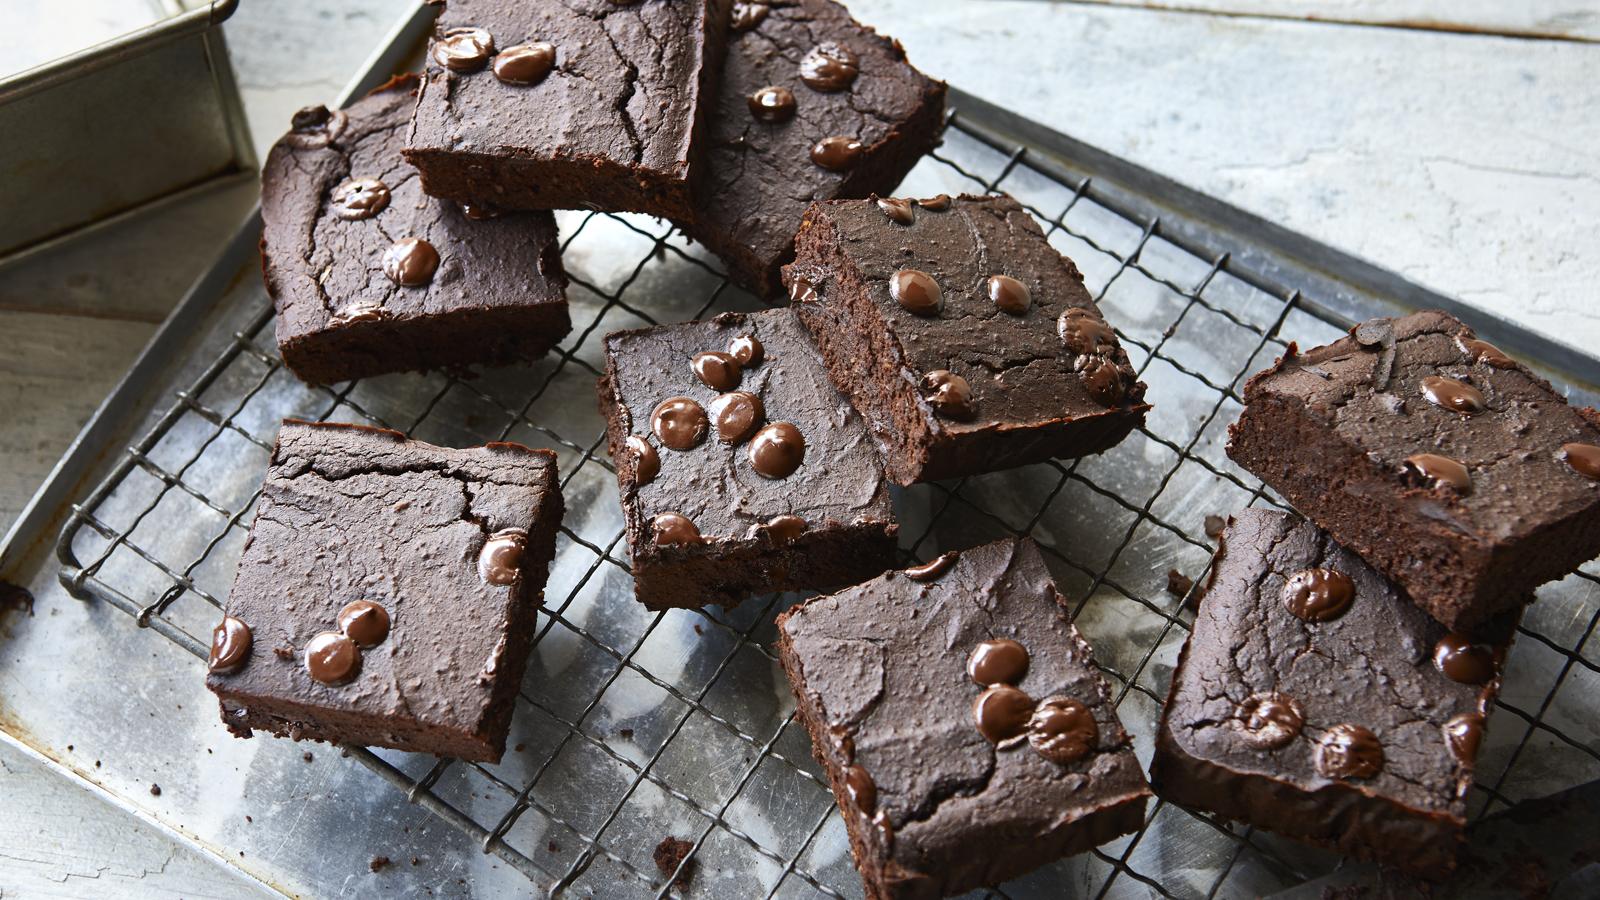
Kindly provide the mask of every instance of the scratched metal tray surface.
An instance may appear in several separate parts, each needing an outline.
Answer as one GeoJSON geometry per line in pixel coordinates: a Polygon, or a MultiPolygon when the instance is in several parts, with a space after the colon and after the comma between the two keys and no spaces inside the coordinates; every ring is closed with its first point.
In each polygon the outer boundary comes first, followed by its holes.
{"type": "MultiPolygon", "coordinates": [[[[494,766],[350,747],[352,759],[394,784],[393,803],[419,803],[527,876],[533,891],[609,897],[861,897],[844,830],[771,649],[774,616],[801,596],[757,596],[736,609],[650,613],[634,601],[614,477],[594,396],[605,332],[761,306],[726,281],[716,260],[655,219],[588,212],[560,212],[574,328],[557,352],[538,364],[456,376],[395,375],[320,389],[301,384],[281,364],[273,343],[273,314],[253,262],[227,288],[199,346],[207,365],[156,403],[151,426],[72,513],[57,548],[63,583],[78,596],[111,603],[195,653],[192,678],[202,679],[206,639],[226,597],[279,421],[286,416],[376,424],[450,447],[507,439],[557,451],[567,511],[504,761],[494,766]],[[650,853],[666,834],[693,842],[694,877],[682,892],[656,870],[650,853]]],[[[1167,192],[1151,203],[1096,167],[1115,163],[957,93],[942,146],[911,173],[899,194],[1007,191],[1026,204],[1060,250],[1076,261],[1138,368],[1155,406],[1145,426],[1107,454],[895,491],[905,564],[1009,534],[1036,538],[1112,684],[1119,712],[1146,765],[1168,679],[1193,617],[1167,589],[1169,569],[1202,581],[1214,546],[1203,519],[1277,500],[1223,454],[1243,380],[1295,342],[1314,345],[1339,335],[1355,313],[1403,310],[1404,298],[1330,289],[1326,270],[1282,264],[1268,239],[1195,213],[1192,195],[1167,192]]],[[[1471,799],[1474,815],[1600,777],[1600,643],[1589,640],[1600,617],[1600,580],[1593,565],[1541,591],[1514,647],[1471,799]]],[[[1004,897],[1254,897],[1327,873],[1340,858],[1168,803],[1153,802],[1141,831],[982,894],[1004,897]]],[[[1538,343],[1503,324],[1491,334],[1520,350],[1538,343]]],[[[1591,398],[1595,385],[1556,374],[1574,398],[1591,398]]]]}

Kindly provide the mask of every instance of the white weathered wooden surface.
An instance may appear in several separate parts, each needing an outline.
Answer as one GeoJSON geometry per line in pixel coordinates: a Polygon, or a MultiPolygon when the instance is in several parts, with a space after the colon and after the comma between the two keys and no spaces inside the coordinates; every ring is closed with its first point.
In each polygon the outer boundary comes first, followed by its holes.
{"type": "Polygon", "coordinates": [[[1229,15],[1241,15],[1449,31],[1531,36],[1588,41],[1600,40],[1600,4],[1570,0],[1072,0],[1076,2],[1229,15]]]}

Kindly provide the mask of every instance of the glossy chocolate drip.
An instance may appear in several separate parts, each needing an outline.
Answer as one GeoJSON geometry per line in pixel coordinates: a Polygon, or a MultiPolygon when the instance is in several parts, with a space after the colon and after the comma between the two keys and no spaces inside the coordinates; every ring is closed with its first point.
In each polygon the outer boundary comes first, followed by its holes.
{"type": "Polygon", "coordinates": [[[651,525],[656,545],[687,544],[700,543],[703,539],[698,529],[690,519],[678,513],[661,513],[652,518],[651,525]]]}
{"type": "Polygon", "coordinates": [[[850,801],[861,813],[870,818],[877,810],[877,788],[869,773],[860,765],[849,765],[845,771],[845,788],[850,801]]]}
{"type": "Polygon", "coordinates": [[[989,298],[1001,311],[1014,315],[1024,315],[1031,305],[1031,293],[1027,286],[1017,279],[1006,275],[993,275],[987,279],[986,288],[989,298]]]}
{"type": "Polygon", "coordinates": [[[522,557],[528,534],[521,528],[509,528],[492,533],[480,551],[478,562],[478,571],[481,579],[490,585],[505,586],[515,584],[520,578],[522,557]]]}
{"type": "Polygon", "coordinates": [[[1444,739],[1452,754],[1462,765],[1470,765],[1475,761],[1484,732],[1485,718],[1479,713],[1466,713],[1451,718],[1442,727],[1444,739]]]}
{"type": "Polygon", "coordinates": [[[849,88],[859,73],[859,61],[855,53],[843,45],[830,41],[819,44],[805,54],[800,63],[800,76],[803,82],[813,89],[823,92],[838,92],[849,88]]]}
{"type": "Polygon", "coordinates": [[[949,194],[940,194],[930,198],[923,199],[916,201],[917,205],[926,210],[938,212],[946,211],[951,208],[953,201],[949,194]]]}
{"type": "Polygon", "coordinates": [[[324,632],[315,636],[306,646],[304,663],[307,671],[314,680],[327,685],[343,684],[353,679],[358,671],[361,659],[360,651],[355,642],[344,634],[332,632],[324,632]]]}
{"type": "Polygon", "coordinates": [[[1354,582],[1344,573],[1329,568],[1315,568],[1297,572],[1286,581],[1282,591],[1282,599],[1285,606],[1295,616],[1310,622],[1326,622],[1342,616],[1349,608],[1355,596],[1354,582]]]}
{"type": "Polygon", "coordinates": [[[1069,352],[1080,355],[1109,354],[1115,349],[1115,331],[1092,310],[1081,308],[1069,308],[1058,317],[1058,335],[1069,352]]]}
{"type": "Polygon", "coordinates": [[[388,611],[379,603],[364,599],[359,599],[346,605],[340,612],[337,618],[339,630],[362,648],[370,648],[383,642],[388,635],[391,627],[391,620],[388,611]]]}
{"type": "Polygon", "coordinates": [[[1600,446],[1583,443],[1567,443],[1561,447],[1561,458],[1574,471],[1588,478],[1600,480],[1600,446]]]}
{"type": "Polygon", "coordinates": [[[483,68],[494,51],[494,42],[489,32],[480,28],[465,27],[451,29],[435,41],[432,51],[433,60],[441,66],[458,73],[471,73],[483,68]]]}
{"type": "Polygon", "coordinates": [[[1434,649],[1433,660],[1439,671],[1454,682],[1473,685],[1488,683],[1494,676],[1496,667],[1494,650],[1489,646],[1475,643],[1467,636],[1458,632],[1450,632],[1442,637],[1434,649]]]}
{"type": "Polygon", "coordinates": [[[759,121],[770,123],[782,123],[794,117],[797,107],[797,101],[792,91],[782,86],[767,86],[756,91],[748,97],[747,104],[752,116],[759,121]]]}
{"type": "Polygon", "coordinates": [[[968,420],[974,417],[976,413],[971,387],[965,378],[955,373],[943,369],[931,371],[925,375],[922,383],[924,390],[930,392],[928,398],[930,404],[939,415],[958,420],[968,420]]]}
{"type": "Polygon", "coordinates": [[[253,644],[253,634],[248,625],[241,620],[232,616],[225,616],[214,629],[208,659],[208,670],[213,673],[225,674],[237,671],[248,661],[253,644]]]}
{"type": "Polygon", "coordinates": [[[1273,750],[1286,745],[1301,733],[1304,723],[1304,718],[1297,702],[1287,695],[1275,692],[1251,694],[1235,709],[1235,720],[1238,725],[1241,740],[1250,747],[1260,750],[1273,750]]]}
{"type": "Polygon", "coordinates": [[[766,522],[751,527],[751,536],[765,535],[773,544],[787,544],[797,539],[808,530],[808,523],[799,516],[785,514],[777,516],[766,522]]]}
{"type": "Polygon", "coordinates": [[[975,698],[972,707],[972,713],[977,729],[989,742],[1003,749],[1016,745],[1026,739],[1029,722],[1035,707],[1033,700],[1024,692],[1014,687],[1002,685],[986,689],[975,698]]]}
{"type": "Polygon", "coordinates": [[[893,222],[903,225],[910,225],[914,223],[915,217],[912,202],[906,199],[892,198],[876,198],[877,207],[893,222]]]}
{"type": "Polygon", "coordinates": [[[336,217],[345,220],[363,220],[373,217],[386,208],[391,198],[389,189],[380,179],[356,179],[344,183],[334,190],[330,200],[330,206],[336,217]]]}
{"type": "Polygon", "coordinates": [[[1410,456],[1403,462],[1403,467],[1408,477],[1415,482],[1419,482],[1429,487],[1448,487],[1461,494],[1471,493],[1472,483],[1470,475],[1466,467],[1454,459],[1439,454],[1423,453],[1410,456]]]}
{"type": "Polygon", "coordinates": [[[694,448],[703,441],[709,428],[709,422],[705,410],[692,399],[680,396],[667,399],[658,404],[651,416],[652,430],[663,445],[670,449],[682,451],[694,448]]]}
{"type": "Polygon", "coordinates": [[[719,440],[730,445],[736,445],[748,439],[764,421],[764,406],[759,397],[749,392],[739,391],[719,395],[710,405],[710,413],[714,421],[719,440]]]}
{"type": "Polygon", "coordinates": [[[935,580],[951,567],[958,557],[958,551],[951,551],[921,565],[905,569],[902,574],[913,581],[926,582],[935,580]]]}
{"type": "Polygon", "coordinates": [[[467,202],[460,204],[460,209],[463,216],[474,221],[484,221],[498,218],[504,214],[502,210],[488,204],[467,202]]]}
{"type": "Polygon", "coordinates": [[[890,296],[903,308],[916,315],[926,317],[937,316],[943,307],[942,290],[937,282],[925,272],[913,269],[900,269],[890,279],[889,288],[890,296]]]}
{"type": "Polygon", "coordinates": [[[752,466],[758,474],[770,479],[780,479],[788,476],[798,469],[803,460],[806,446],[803,435],[797,427],[787,422],[777,422],[765,426],[751,439],[748,454],[752,466]]]}
{"type": "Polygon", "coordinates": [[[1045,758],[1058,764],[1068,764],[1084,757],[1094,749],[1098,741],[1099,731],[1091,711],[1079,701],[1061,696],[1051,696],[1041,701],[1031,715],[1028,726],[1028,739],[1035,751],[1045,758]]]}
{"type": "Polygon", "coordinates": [[[862,143],[855,137],[843,135],[826,137],[814,144],[809,153],[810,158],[816,165],[831,171],[846,171],[856,164],[863,149],[862,143]]]}
{"type": "Polygon", "coordinates": [[[731,341],[726,351],[737,360],[744,367],[753,367],[758,366],[764,361],[764,345],[753,335],[746,334],[738,336],[731,341]]]}
{"type": "Polygon", "coordinates": [[[535,85],[544,80],[554,67],[557,53],[555,46],[546,42],[533,42],[505,48],[495,57],[492,69],[497,79],[506,84],[521,86],[535,85]]]}
{"type": "Polygon", "coordinates": [[[408,237],[395,242],[384,254],[382,260],[383,271],[390,280],[401,286],[420,286],[430,283],[441,261],[437,250],[428,241],[414,237],[408,237]]]}
{"type": "Polygon", "coordinates": [[[626,439],[626,449],[633,457],[636,486],[642,487],[653,481],[659,473],[661,464],[659,453],[643,436],[631,435],[626,439]]]}
{"type": "Polygon", "coordinates": [[[696,354],[692,359],[691,365],[696,376],[707,386],[719,391],[730,391],[737,387],[741,380],[742,368],[738,360],[729,353],[710,351],[696,354]]]}
{"type": "Polygon", "coordinates": [[[1073,369],[1079,374],[1090,397],[1102,405],[1109,408],[1118,406],[1125,395],[1125,388],[1120,370],[1113,361],[1105,357],[1090,355],[1077,356],[1073,369]]]}
{"type": "Polygon", "coordinates": [[[1371,778],[1380,772],[1384,763],[1383,748],[1376,735],[1363,726],[1347,723],[1335,725],[1327,731],[1317,746],[1314,762],[1318,772],[1326,777],[1344,779],[1360,779],[1371,778]]]}
{"type": "Polygon", "coordinates": [[[1018,685],[1028,670],[1030,661],[1029,653],[1022,644],[1009,638],[997,638],[979,642],[968,658],[967,673],[974,682],[985,687],[1001,685],[1018,685]]]}
{"type": "Polygon", "coordinates": [[[733,5],[731,12],[730,27],[735,31],[741,32],[756,28],[766,18],[770,11],[768,4],[746,0],[738,0],[733,5]]]}
{"type": "Polygon", "coordinates": [[[1476,338],[1468,338],[1464,334],[1457,337],[1458,346],[1465,352],[1472,361],[1484,363],[1494,368],[1510,369],[1516,367],[1516,361],[1493,344],[1476,338]]]}
{"type": "Polygon", "coordinates": [[[1445,409],[1466,415],[1471,415],[1483,411],[1486,405],[1482,393],[1470,384],[1451,378],[1439,376],[1428,376],[1421,380],[1421,393],[1429,401],[1445,409]]]}

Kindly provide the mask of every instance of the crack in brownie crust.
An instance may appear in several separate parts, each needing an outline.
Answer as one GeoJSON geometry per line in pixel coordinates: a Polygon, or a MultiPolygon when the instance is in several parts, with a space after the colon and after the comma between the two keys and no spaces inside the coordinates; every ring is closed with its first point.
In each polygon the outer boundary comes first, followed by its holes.
{"type": "Polygon", "coordinates": [[[563,510],[553,453],[504,443],[468,450],[440,449],[383,429],[289,421],[283,425],[226,608],[228,624],[245,628],[221,654],[215,645],[208,687],[220,697],[224,723],[242,738],[259,729],[294,738],[375,745],[482,761],[500,759],[533,633],[534,619],[563,510]],[[381,638],[340,613],[361,600],[381,607],[381,638]],[[346,656],[307,654],[318,636],[327,636],[346,656]],[[315,676],[309,662],[333,667],[331,685],[315,676]],[[353,648],[338,635],[373,645],[353,648]]]}

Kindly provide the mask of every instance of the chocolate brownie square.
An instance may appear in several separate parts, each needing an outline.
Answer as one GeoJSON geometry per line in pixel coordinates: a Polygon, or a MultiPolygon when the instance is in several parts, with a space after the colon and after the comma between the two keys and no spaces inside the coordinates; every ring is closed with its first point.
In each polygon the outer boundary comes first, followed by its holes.
{"type": "Polygon", "coordinates": [[[1527,601],[1536,585],[1563,576],[1600,553],[1600,413],[1573,407],[1546,382],[1441,311],[1366,322],[1338,341],[1300,354],[1294,346],[1270,368],[1252,377],[1244,390],[1245,409],[1230,431],[1228,455],[1399,586],[1434,618],[1451,627],[1469,628],[1527,601]]]}
{"type": "Polygon", "coordinates": [[[500,759],[528,654],[536,615],[563,510],[553,453],[504,442],[466,450],[438,448],[384,429],[286,420],[280,430],[259,504],[211,650],[207,685],[219,697],[225,726],[242,738],[259,729],[287,737],[388,747],[479,761],[500,759]]]}
{"type": "Polygon", "coordinates": [[[1499,685],[1501,664],[1514,622],[1506,620],[1476,637],[1446,630],[1405,598],[1396,587],[1321,530],[1296,515],[1245,509],[1229,523],[1193,628],[1174,673],[1158,733],[1151,780],[1158,794],[1168,800],[1432,878],[1449,873],[1463,832],[1478,747],[1499,685]]]}
{"type": "Polygon", "coordinates": [[[748,314],[724,313],[711,320],[614,333],[606,337],[607,369],[599,385],[601,412],[606,416],[610,452],[616,466],[637,597],[651,609],[735,604],[751,593],[841,586],[878,573],[892,565],[897,530],[888,489],[865,425],[828,381],[814,345],[790,309],[748,314]]]}
{"type": "Polygon", "coordinates": [[[819,202],[810,206],[796,239],[797,261],[785,269],[785,278],[804,323],[816,339],[834,383],[852,398],[884,450],[888,476],[900,485],[988,472],[1053,458],[1095,454],[1112,447],[1143,422],[1148,406],[1125,351],[1090,297],[1074,264],[1051,247],[1038,225],[1014,199],[1004,196],[966,196],[919,201],[873,200],[819,202]]]}
{"type": "Polygon", "coordinates": [[[1028,539],[1001,541],[962,551],[797,606],[778,618],[777,652],[797,698],[797,715],[808,731],[843,815],[855,861],[871,899],[940,897],[1002,882],[1069,854],[1082,852],[1141,827],[1149,789],[1090,648],[1073,625],[1035,545],[1028,539]]]}
{"type": "Polygon", "coordinates": [[[520,0],[450,0],[438,20],[410,129],[406,158],[421,171],[425,189],[434,196],[510,209],[590,208],[687,219],[691,213],[692,181],[699,176],[702,136],[724,52],[729,0],[566,0],[557,3],[520,0]]]}
{"type": "Polygon", "coordinates": [[[492,213],[425,196],[414,171],[400,156],[416,77],[399,77],[341,112],[315,107],[296,113],[293,129],[272,148],[262,175],[263,273],[277,310],[277,342],[284,361],[302,380],[324,384],[398,371],[502,364],[535,359],[555,345],[571,329],[555,222],[549,213],[516,214],[485,221],[492,213]]]}
{"type": "Polygon", "coordinates": [[[782,293],[779,267],[793,257],[794,235],[810,201],[888,193],[937,141],[944,107],[945,84],[927,78],[908,63],[902,46],[855,21],[843,6],[830,0],[781,0],[769,4],[740,0],[735,5],[732,32],[707,136],[709,172],[708,187],[697,199],[694,217],[680,225],[724,260],[734,281],[760,296],[782,293]]]}

